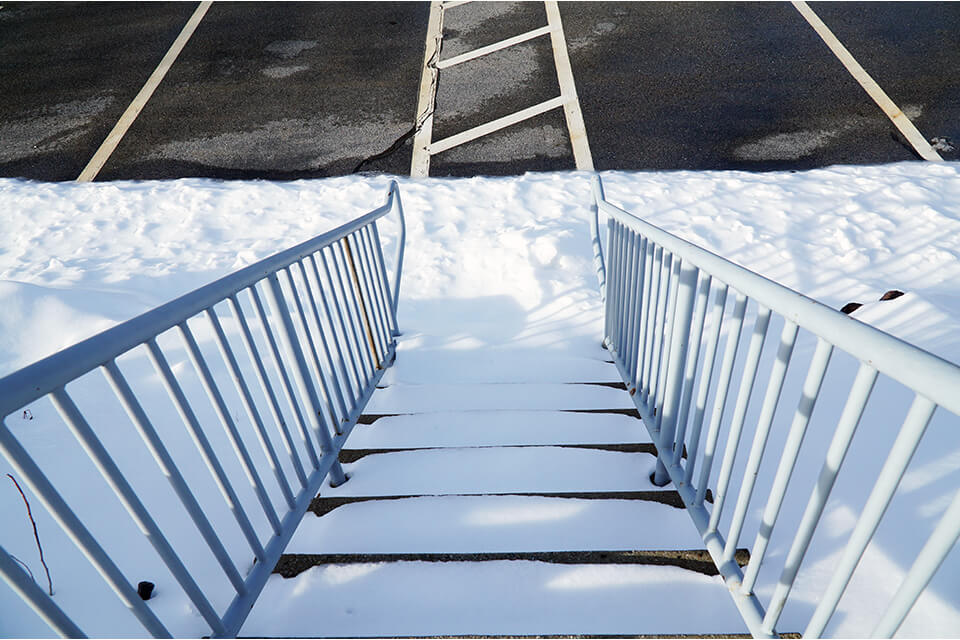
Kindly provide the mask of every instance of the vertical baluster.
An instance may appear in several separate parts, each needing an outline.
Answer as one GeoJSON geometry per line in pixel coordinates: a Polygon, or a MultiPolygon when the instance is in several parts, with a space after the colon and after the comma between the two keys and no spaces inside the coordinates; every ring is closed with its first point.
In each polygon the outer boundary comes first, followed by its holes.
{"type": "Polygon", "coordinates": [[[133,489],[127,481],[65,389],[61,387],[50,393],[53,403],[88,456],[94,463],[139,528],[215,634],[221,634],[223,630],[222,622],[206,597],[167,540],[133,489]]]}
{"type": "Polygon", "coordinates": [[[180,385],[163,353],[154,338],[146,342],[150,357],[175,405],[195,444],[201,453],[212,475],[256,558],[260,561],[265,560],[264,550],[248,517],[230,481],[213,449],[180,385]]]}
{"type": "Polygon", "coordinates": [[[749,402],[755,383],[757,370],[770,320],[770,310],[760,306],[749,346],[734,412],[729,431],[720,473],[718,477],[714,506],[707,531],[716,531],[721,517],[730,480],[742,433],[743,426],[749,402]]]}
{"type": "Polygon", "coordinates": [[[5,420],[0,423],[0,451],[9,462],[14,471],[26,484],[60,526],[111,587],[123,603],[151,635],[157,638],[168,638],[173,637],[154,613],[137,594],[121,571],[56,490],[27,452],[11,434],[5,420]]]}
{"type": "Polygon", "coordinates": [[[624,347],[618,342],[621,326],[620,322],[622,291],[622,283],[625,276],[625,270],[623,264],[623,250],[624,234],[623,225],[617,221],[614,232],[615,238],[611,249],[614,251],[611,284],[613,288],[610,336],[615,357],[619,358],[624,347]]]}
{"type": "Polygon", "coordinates": [[[819,603],[804,633],[804,637],[821,637],[825,628],[836,609],[838,603],[875,532],[925,431],[936,408],[935,404],[926,398],[917,394],[866,503],[830,582],[819,603]]]}
{"type": "MultiPolygon", "coordinates": [[[[638,233],[637,244],[637,256],[636,260],[637,280],[633,288],[634,303],[631,312],[631,321],[629,350],[632,364],[628,381],[628,385],[635,381],[639,372],[640,363],[639,350],[640,345],[639,334],[640,317],[644,303],[642,297],[644,282],[647,277],[644,269],[645,261],[646,239],[638,233]]],[[[630,386],[635,389],[635,383],[630,386]]]]}
{"type": "Polygon", "coordinates": [[[717,293],[711,318],[711,331],[707,341],[707,347],[704,357],[704,364],[701,374],[694,414],[691,424],[690,444],[688,448],[688,460],[684,475],[684,483],[690,484],[695,469],[707,399],[711,384],[716,352],[719,341],[728,288],[726,284],[721,283],[722,287],[717,293]]]}
{"type": "Polygon", "coordinates": [[[227,364],[232,377],[241,397],[248,416],[255,428],[255,432],[266,456],[289,509],[295,509],[295,503],[293,494],[281,467],[279,459],[266,431],[265,426],[247,385],[232,349],[229,344],[221,323],[213,308],[206,309],[206,314],[214,330],[218,347],[222,357],[227,364]]]}
{"type": "Polygon", "coordinates": [[[633,312],[636,299],[637,271],[637,259],[639,236],[635,231],[629,229],[627,248],[626,275],[622,323],[623,330],[621,335],[622,355],[624,369],[628,378],[632,376],[634,358],[630,351],[632,340],[633,312]]]}
{"type": "MultiPolygon", "coordinates": [[[[665,250],[662,261],[659,293],[655,309],[654,335],[653,348],[651,356],[651,369],[648,384],[647,403],[657,415],[662,408],[657,404],[658,390],[658,382],[661,372],[661,362],[667,317],[667,311],[669,300],[669,293],[672,285],[670,277],[675,256],[665,250]]],[[[657,429],[659,424],[655,424],[652,428],[657,429]]]]}
{"type": "Polygon", "coordinates": [[[358,305],[358,316],[366,336],[374,372],[381,368],[382,357],[374,334],[375,329],[366,300],[365,291],[365,284],[361,273],[358,269],[356,262],[358,258],[353,248],[355,241],[351,242],[352,236],[345,236],[340,244],[345,256],[345,262],[352,280],[353,287],[352,292],[358,305]]]}
{"type": "Polygon", "coordinates": [[[677,429],[676,442],[673,453],[672,464],[677,465],[681,463],[686,435],[689,412],[699,356],[703,339],[703,330],[712,278],[709,274],[703,273],[700,278],[698,291],[693,316],[693,323],[690,330],[690,342],[688,348],[686,362],[684,366],[683,393],[677,423],[677,429]]]}
{"type": "Polygon", "coordinates": [[[918,555],[901,585],[889,604],[885,609],[880,621],[869,637],[875,638],[890,638],[896,633],[903,620],[956,543],[960,535],[960,491],[958,491],[935,529],[918,555]]]}
{"type": "MultiPolygon", "coordinates": [[[[337,456],[332,443],[332,438],[323,418],[323,408],[316,390],[310,383],[309,371],[302,351],[296,339],[296,334],[292,319],[283,297],[283,291],[275,272],[267,276],[267,292],[274,310],[280,321],[280,333],[286,349],[295,365],[293,369],[294,377],[302,396],[307,397],[312,415],[312,427],[321,447],[322,454],[337,456]]],[[[330,470],[331,486],[338,486],[347,480],[338,460],[334,457],[330,470]]]]}
{"type": "Polygon", "coordinates": [[[663,486],[671,482],[664,461],[669,461],[672,453],[677,424],[677,415],[679,408],[684,371],[681,365],[685,360],[688,347],[693,309],[694,294],[700,270],[691,265],[681,264],[677,280],[678,286],[675,293],[674,318],[665,385],[666,389],[660,415],[660,440],[658,444],[659,455],[654,476],[654,485],[663,486]]]}
{"type": "Polygon", "coordinates": [[[375,221],[362,229],[360,233],[362,240],[361,244],[368,264],[370,285],[377,314],[380,319],[383,348],[385,355],[389,350],[393,342],[393,326],[387,300],[379,276],[379,264],[376,259],[373,243],[373,234],[371,227],[375,228],[375,221]]]}
{"type": "Polygon", "coordinates": [[[232,294],[229,298],[232,308],[239,321],[247,352],[254,364],[258,379],[262,388],[267,395],[274,419],[281,433],[287,452],[290,458],[302,489],[307,486],[307,479],[300,459],[280,407],[276,395],[267,375],[263,361],[255,342],[246,318],[236,294],[232,294]]]}
{"type": "Polygon", "coordinates": [[[762,517],[760,529],[751,548],[751,557],[744,576],[741,592],[745,594],[751,593],[761,567],[770,538],[779,516],[780,510],[812,412],[816,403],[833,349],[832,345],[822,339],[819,339],[803,385],[801,397],[793,419],[762,517]]]}
{"type": "MultiPolygon", "coordinates": [[[[361,373],[363,369],[362,357],[355,352],[353,345],[356,341],[356,336],[352,321],[344,317],[344,313],[349,313],[345,307],[346,303],[346,296],[337,296],[337,285],[332,275],[325,254],[322,249],[319,253],[319,260],[323,266],[326,281],[330,284],[330,293],[334,310],[337,317],[342,339],[338,344],[342,344],[344,349],[348,352],[351,369],[354,375],[357,390],[356,394],[350,393],[357,398],[362,395],[365,384],[364,377],[361,373]],[[349,320],[350,330],[349,335],[347,325],[349,320]]],[[[333,257],[333,249],[329,248],[329,252],[333,257]]],[[[323,299],[323,290],[321,286],[321,295],[323,299]]],[[[334,270],[337,264],[334,260],[334,270]]],[[[352,404],[356,403],[355,399],[352,404]]]]}
{"type": "Polygon", "coordinates": [[[668,373],[668,365],[671,360],[672,337],[677,318],[676,317],[681,265],[682,259],[674,254],[672,261],[670,280],[670,286],[668,290],[667,309],[662,335],[661,348],[661,354],[659,362],[659,372],[657,378],[657,392],[655,404],[657,408],[656,417],[656,429],[659,433],[663,417],[664,401],[666,389],[666,377],[668,373]]]}
{"type": "Polygon", "coordinates": [[[619,245],[619,273],[616,332],[615,336],[617,355],[625,366],[626,358],[626,351],[625,340],[626,330],[625,325],[628,294],[628,285],[630,277],[629,264],[629,247],[631,232],[625,225],[621,225],[619,245]]]}
{"type": "Polygon", "coordinates": [[[607,222],[607,264],[605,272],[609,273],[608,282],[604,303],[605,307],[604,320],[604,345],[609,348],[612,335],[611,331],[612,321],[612,314],[615,307],[613,300],[614,291],[613,291],[616,272],[616,261],[614,253],[616,252],[617,248],[615,240],[615,227],[616,223],[612,217],[608,217],[607,222]]]}
{"type": "Polygon", "coordinates": [[[305,418],[301,409],[300,403],[284,363],[276,340],[267,317],[266,310],[255,285],[248,288],[264,334],[267,338],[274,364],[281,377],[286,397],[295,415],[301,440],[306,450],[313,469],[319,468],[319,456],[311,440],[305,418]]]}
{"type": "Polygon", "coordinates": [[[40,588],[31,576],[24,569],[20,567],[10,554],[0,544],[0,575],[12,589],[18,595],[30,606],[33,611],[57,633],[64,637],[83,638],[87,637],[71,618],[65,614],[49,595],[40,588]]]}
{"type": "Polygon", "coordinates": [[[280,521],[256,468],[239,433],[235,423],[194,337],[185,320],[178,327],[188,348],[188,354],[195,368],[200,375],[201,382],[208,396],[215,408],[236,454],[241,462],[247,477],[275,534],[281,534],[280,521]]]}
{"type": "Polygon", "coordinates": [[[320,316],[314,293],[310,284],[307,272],[302,260],[295,262],[299,270],[308,298],[320,341],[326,361],[329,366],[332,378],[331,384],[335,392],[335,397],[344,420],[348,417],[350,412],[346,405],[343,393],[343,384],[340,379],[324,328],[320,316]]]}
{"type": "Polygon", "coordinates": [[[139,401],[113,359],[103,365],[110,384],[141,437],[199,531],[238,594],[245,594],[247,589],[237,569],[180,471],[139,401]]]}
{"type": "Polygon", "coordinates": [[[700,473],[695,502],[695,506],[701,506],[705,497],[720,429],[720,425],[725,408],[729,390],[729,386],[741,334],[747,301],[745,296],[737,291],[732,318],[732,325],[728,334],[712,415],[704,450],[704,455],[700,473]]]}
{"type": "Polygon", "coordinates": [[[643,322],[645,306],[649,303],[644,297],[644,292],[648,285],[651,275],[648,269],[650,246],[649,240],[641,235],[640,240],[640,252],[638,262],[641,277],[637,289],[637,303],[635,311],[635,322],[633,332],[633,342],[631,350],[635,355],[635,368],[632,378],[626,381],[633,391],[637,389],[642,372],[642,362],[644,327],[643,322]]]}
{"type": "Polygon", "coordinates": [[[363,371],[361,389],[366,389],[375,371],[375,365],[370,347],[366,345],[361,336],[363,332],[363,321],[353,286],[348,286],[347,282],[351,278],[345,274],[349,268],[340,242],[335,244],[331,248],[331,256],[333,260],[333,271],[337,277],[342,295],[343,309],[346,313],[354,342],[355,350],[363,371]]]}
{"type": "Polygon", "coordinates": [[[732,562],[747,513],[747,508],[751,499],[760,465],[781,392],[786,372],[790,362],[798,331],[797,325],[786,319],[781,335],[780,345],[770,376],[766,394],[758,420],[757,427],[745,470],[733,516],[726,540],[726,546],[724,552],[724,562],[732,562]]]}
{"type": "MultiPolygon", "coordinates": [[[[333,316],[324,288],[324,283],[321,279],[314,255],[312,254],[306,257],[310,262],[313,275],[317,284],[317,295],[324,310],[324,315],[333,345],[336,356],[336,362],[339,368],[340,378],[343,382],[343,388],[346,394],[345,399],[350,407],[348,414],[352,412],[357,400],[354,391],[353,381],[347,371],[345,349],[349,350],[346,328],[342,323],[342,317],[339,322],[342,333],[342,340],[338,335],[333,316]]],[[[333,285],[330,281],[331,295],[333,295],[333,285]]],[[[355,362],[351,364],[356,368],[355,362]]]]}
{"type": "Polygon", "coordinates": [[[383,355],[385,354],[385,348],[381,340],[379,321],[368,280],[368,270],[364,258],[359,230],[344,239],[345,246],[349,251],[348,255],[357,295],[363,315],[368,341],[372,346],[377,369],[382,368],[383,355]]]}
{"type": "Polygon", "coordinates": [[[374,244],[376,251],[375,257],[377,261],[379,271],[379,275],[385,300],[388,306],[388,314],[391,324],[391,336],[394,337],[400,335],[396,312],[396,306],[393,300],[385,265],[383,254],[382,245],[378,230],[377,221],[372,222],[372,229],[374,244]]]}
{"type": "Polygon", "coordinates": [[[303,331],[314,368],[328,413],[329,418],[337,433],[341,433],[341,419],[334,406],[334,396],[331,392],[327,381],[327,377],[323,369],[302,301],[292,274],[289,267],[276,271],[285,273],[291,294],[303,331]]]}
{"type": "Polygon", "coordinates": [[[650,273],[652,277],[649,290],[645,290],[644,298],[648,301],[644,321],[646,328],[645,346],[643,358],[644,365],[643,370],[643,376],[640,387],[641,393],[641,401],[646,405],[650,390],[653,360],[655,328],[659,297],[660,293],[664,259],[664,251],[662,247],[655,246],[650,273]]]}
{"type": "Polygon", "coordinates": [[[391,211],[395,210],[398,214],[399,230],[395,260],[395,275],[394,288],[392,296],[393,306],[393,314],[396,315],[399,301],[399,295],[402,272],[406,233],[405,218],[401,199],[398,187],[396,181],[392,181],[390,188],[391,211]]]}
{"type": "Polygon", "coordinates": [[[809,499],[786,559],[782,573],[768,606],[763,622],[763,629],[772,632],[778,621],[835,482],[877,377],[877,370],[862,362],[855,378],[829,447],[816,484],[809,499]]]}
{"type": "MultiPolygon", "coordinates": [[[[600,241],[599,218],[599,203],[604,200],[604,192],[602,182],[598,175],[594,175],[592,182],[593,201],[591,205],[591,213],[590,224],[594,258],[594,266],[598,276],[601,301],[605,302],[607,293],[606,290],[606,274],[602,248],[600,241]]],[[[609,252],[610,243],[608,242],[607,246],[609,252]]]]}
{"type": "Polygon", "coordinates": [[[626,349],[623,343],[624,337],[626,331],[625,326],[627,298],[628,291],[627,284],[630,280],[630,263],[629,259],[630,237],[630,232],[624,225],[620,225],[620,239],[617,243],[619,247],[619,265],[617,269],[620,275],[617,285],[617,324],[614,339],[617,349],[617,355],[620,359],[621,364],[626,364],[626,349]]]}
{"type": "Polygon", "coordinates": [[[390,336],[389,322],[382,310],[381,298],[375,284],[374,267],[367,242],[366,234],[367,226],[355,233],[355,242],[369,304],[372,323],[381,354],[381,367],[387,366],[383,363],[391,341],[390,336]]]}
{"type": "Polygon", "coordinates": [[[644,271],[646,275],[641,295],[642,303],[640,311],[640,320],[638,336],[639,343],[638,354],[638,370],[634,380],[634,388],[641,393],[646,387],[648,379],[646,372],[648,365],[650,345],[648,328],[651,309],[655,307],[655,298],[657,294],[657,285],[653,283],[659,280],[659,268],[656,264],[654,258],[657,248],[653,241],[645,239],[644,271]]]}

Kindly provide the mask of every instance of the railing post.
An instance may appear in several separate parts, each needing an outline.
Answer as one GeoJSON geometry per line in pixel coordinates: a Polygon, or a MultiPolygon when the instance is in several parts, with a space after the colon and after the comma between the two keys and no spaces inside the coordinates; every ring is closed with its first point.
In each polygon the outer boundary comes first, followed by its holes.
{"type": "Polygon", "coordinates": [[[664,486],[671,481],[663,461],[672,457],[674,436],[676,432],[677,420],[684,371],[682,366],[686,359],[693,308],[693,303],[699,270],[684,260],[681,265],[677,299],[673,324],[672,341],[670,348],[661,421],[657,463],[653,481],[656,486],[664,486]]]}
{"type": "Polygon", "coordinates": [[[870,637],[879,638],[889,638],[893,636],[921,593],[956,543],[960,534],[960,492],[957,493],[932,534],[918,555],[897,592],[891,601],[870,637]]]}
{"type": "MultiPolygon", "coordinates": [[[[375,260],[385,299],[388,311],[388,317],[390,324],[390,337],[394,338],[400,335],[399,326],[396,313],[397,307],[393,299],[393,293],[391,289],[385,266],[381,241],[376,223],[375,221],[372,225],[373,242],[375,251],[375,260]]],[[[395,339],[391,342],[395,344],[395,339]]]]}
{"type": "Polygon", "coordinates": [[[836,609],[837,605],[874,534],[911,460],[936,408],[935,403],[917,393],[876,481],[840,559],[835,565],[834,573],[815,610],[804,632],[804,637],[821,637],[825,628],[836,609]]]}
{"type": "MultiPolygon", "coordinates": [[[[399,301],[399,296],[403,262],[404,254],[406,229],[404,212],[398,186],[396,181],[392,181],[390,187],[390,194],[391,202],[394,206],[398,214],[399,224],[399,232],[395,262],[395,276],[393,292],[391,301],[394,318],[396,317],[399,301]]],[[[398,323],[394,331],[394,335],[400,335],[398,323]]]]}
{"type": "Polygon", "coordinates": [[[599,228],[599,203],[606,200],[602,181],[599,175],[594,174],[592,178],[592,183],[593,201],[591,207],[590,227],[593,249],[593,259],[598,279],[601,298],[601,302],[606,300],[606,270],[604,260],[599,228]]]}
{"type": "Polygon", "coordinates": [[[75,623],[67,616],[47,593],[37,585],[31,576],[12,559],[13,557],[0,546],[0,577],[4,578],[14,591],[23,598],[44,621],[55,631],[63,637],[80,638],[87,637],[75,623]]]}

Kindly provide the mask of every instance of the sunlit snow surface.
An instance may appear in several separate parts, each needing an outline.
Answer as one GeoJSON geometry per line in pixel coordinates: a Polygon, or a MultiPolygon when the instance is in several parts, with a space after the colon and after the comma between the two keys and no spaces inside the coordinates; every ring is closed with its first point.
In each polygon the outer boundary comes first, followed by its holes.
{"type": "MultiPolygon", "coordinates": [[[[433,410],[427,420],[394,417],[387,446],[358,429],[351,447],[551,444],[546,425],[517,418],[517,411],[543,411],[558,402],[574,408],[607,402],[607,388],[571,391],[570,382],[615,380],[600,348],[602,318],[589,238],[590,177],[574,173],[498,178],[400,180],[408,233],[399,318],[403,330],[397,364],[371,405],[388,411],[433,410]],[[460,432],[443,418],[465,401],[473,413],[460,432]],[[439,404],[429,404],[418,385],[451,385],[439,404]],[[510,409],[492,429],[484,429],[483,410],[510,409]],[[509,383],[536,383],[530,395],[517,398],[509,383]]],[[[0,180],[0,376],[230,272],[370,210],[383,202],[389,178],[364,176],[287,183],[194,181],[59,184],[0,180]]],[[[827,304],[865,303],[852,315],[957,363],[960,358],[960,165],[904,163],[879,167],[842,167],[799,173],[685,172],[603,173],[608,199],[652,223],[827,304]],[[895,301],[877,302],[891,288],[907,293],[895,301]]],[[[863,563],[827,632],[833,635],[866,635],[960,482],[960,427],[941,411],[935,418],[863,563]]],[[[603,630],[559,615],[565,598],[609,603],[597,611],[615,632],[677,632],[679,592],[681,570],[635,567],[615,575],[606,567],[589,568],[588,575],[563,567],[523,572],[512,563],[491,563],[474,580],[492,599],[476,611],[477,631],[524,633],[525,628],[493,625],[487,610],[509,611],[510,594],[495,593],[497,581],[545,589],[529,606],[557,624],[530,633],[599,633],[603,630]]],[[[40,403],[30,415],[9,418],[10,428],[51,471],[51,477],[96,535],[119,544],[118,563],[132,582],[149,578],[160,585],[151,605],[177,635],[203,635],[208,631],[118,503],[98,497],[106,487],[47,405],[40,403]]],[[[442,598],[467,575],[456,564],[432,567],[315,569],[268,591],[260,607],[279,607],[290,621],[306,610],[316,620],[341,620],[347,633],[353,617],[371,618],[348,603],[363,602],[388,621],[411,603],[376,597],[376,589],[412,590],[404,597],[442,598]],[[325,594],[320,602],[280,601],[281,594],[305,590],[308,582],[325,594]]],[[[616,478],[647,490],[648,462],[630,463],[640,455],[591,451],[575,460],[597,465],[597,477],[561,478],[538,472],[544,450],[507,449],[500,460],[488,461],[489,450],[464,451],[461,462],[426,452],[388,454],[379,464],[402,470],[410,491],[432,492],[438,472],[461,469],[459,491],[535,489],[572,490],[578,479],[606,490],[616,478]],[[503,464],[505,473],[483,475],[475,465],[503,464]]],[[[33,504],[59,603],[93,634],[143,634],[35,500],[33,504]]],[[[595,505],[568,504],[564,513],[530,499],[504,498],[498,509],[436,498],[416,503],[417,514],[457,515],[450,534],[490,545],[492,528],[509,521],[526,546],[551,517],[568,524],[572,540],[589,541],[595,505]]],[[[815,605],[870,488],[852,472],[841,477],[780,628],[799,632],[815,605]]],[[[865,477],[875,477],[906,409],[905,390],[881,380],[849,454],[865,477]]],[[[954,552],[901,630],[901,636],[954,636],[960,625],[960,560],[954,552]]],[[[798,470],[798,489],[761,573],[761,601],[768,599],[831,432],[813,425],[798,470]]],[[[179,508],[167,484],[118,406],[112,451],[126,470],[143,472],[138,485],[157,512],[179,508]]],[[[19,494],[2,475],[0,543],[43,577],[19,494]]],[[[221,611],[230,601],[231,587],[191,527],[166,531],[221,611]]],[[[0,585],[0,636],[48,635],[49,631],[7,587],[0,585]]],[[[208,513],[242,573],[250,569],[249,551],[223,505],[208,513]]],[[[220,498],[196,453],[187,480],[212,505],[220,498]]],[[[389,477],[358,473],[341,491],[389,492],[389,477]]],[[[691,523],[670,517],[656,535],[684,540],[696,537],[691,523]]],[[[154,374],[140,353],[120,361],[131,379],[146,381],[154,374]]],[[[376,547],[361,504],[336,516],[364,530],[363,542],[376,547]]],[[[77,382],[83,402],[94,406],[106,388],[99,380],[77,382]]],[[[729,614],[729,601],[700,608],[691,628],[707,633],[714,606],[729,614]]],[[[620,442],[622,425],[613,420],[598,425],[598,441],[620,442]]],[[[828,387],[817,411],[836,414],[845,397],[828,387]]],[[[381,225],[389,264],[395,246],[397,222],[389,217],[381,225]]],[[[576,442],[578,424],[565,418],[553,443],[576,442]]],[[[778,452],[790,411],[779,415],[769,448],[778,452]]],[[[422,539],[413,525],[392,531],[398,544],[422,539]]],[[[852,379],[855,364],[835,355],[836,377],[852,379]]],[[[749,515],[744,539],[755,535],[761,504],[749,515]]],[[[630,544],[622,530],[606,534],[609,545],[630,544]]],[[[316,533],[334,543],[347,534],[327,528],[316,533]]],[[[800,341],[796,353],[807,360],[813,344],[800,341]]],[[[264,539],[270,528],[261,516],[253,524],[264,539]]],[[[798,388],[803,372],[791,372],[788,382],[798,388]]],[[[191,456],[186,435],[175,446],[191,456]]],[[[367,457],[351,465],[356,470],[374,463],[367,457]]],[[[391,633],[370,622],[369,633],[391,633]]],[[[722,586],[707,590],[726,599],[722,586]]],[[[240,496],[256,509],[250,492],[240,496]]]]}

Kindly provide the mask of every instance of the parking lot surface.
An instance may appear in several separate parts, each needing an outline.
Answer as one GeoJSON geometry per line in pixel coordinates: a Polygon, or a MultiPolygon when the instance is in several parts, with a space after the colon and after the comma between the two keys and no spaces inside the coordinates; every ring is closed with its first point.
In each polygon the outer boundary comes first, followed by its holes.
{"type": "MultiPolygon", "coordinates": [[[[919,159],[915,151],[790,3],[562,2],[563,31],[595,168],[602,170],[713,169],[780,170],[843,164],[872,164],[919,159]]],[[[96,179],[162,179],[184,177],[292,179],[331,176],[366,171],[408,175],[431,3],[248,3],[214,2],[96,179]]],[[[12,3],[0,7],[0,175],[40,180],[75,180],[197,8],[193,3],[118,3],[12,3]]],[[[956,159],[960,138],[960,85],[954,79],[960,64],[960,5],[949,3],[853,3],[810,5],[927,139],[936,139],[943,159],[956,159]]],[[[434,141],[558,96],[558,80],[549,38],[541,37],[441,71],[436,89],[434,141]]],[[[434,156],[429,175],[499,175],[575,168],[563,110],[555,109],[434,156]]],[[[444,8],[441,58],[446,59],[547,24],[543,2],[474,3],[444,8]]]]}

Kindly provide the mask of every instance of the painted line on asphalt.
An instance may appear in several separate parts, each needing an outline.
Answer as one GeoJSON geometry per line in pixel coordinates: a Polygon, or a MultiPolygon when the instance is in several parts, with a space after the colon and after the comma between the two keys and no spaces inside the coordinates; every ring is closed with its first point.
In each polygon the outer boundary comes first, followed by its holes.
{"type": "Polygon", "coordinates": [[[904,136],[922,158],[929,161],[943,161],[942,157],[936,152],[908,118],[873,79],[809,6],[804,0],[793,0],[792,4],[813,28],[835,55],[904,136]]]}
{"type": "Polygon", "coordinates": [[[198,6],[157,67],[122,115],[77,179],[77,182],[88,182],[93,180],[103,167],[173,64],[211,5],[213,0],[203,0],[198,6]]]}
{"type": "Polygon", "coordinates": [[[556,0],[546,0],[544,4],[548,22],[546,26],[440,61],[444,10],[467,2],[432,2],[427,31],[424,64],[422,69],[416,128],[411,161],[411,177],[428,177],[431,156],[557,108],[563,108],[577,170],[593,170],[594,167],[574,81],[558,6],[556,0]],[[439,71],[548,34],[550,38],[560,90],[560,96],[435,142],[431,141],[433,117],[436,106],[436,91],[439,71]]]}
{"type": "Polygon", "coordinates": [[[411,177],[425,177],[429,176],[430,154],[429,147],[431,142],[433,119],[436,106],[436,93],[439,74],[438,67],[442,37],[444,3],[434,0],[431,4],[426,36],[426,41],[419,93],[411,162],[411,177]]]}
{"type": "Polygon", "coordinates": [[[564,106],[564,97],[557,97],[536,105],[486,123],[432,143],[429,146],[429,152],[434,155],[487,135],[554,109],[564,106]]]}
{"type": "Polygon", "coordinates": [[[594,166],[574,80],[558,5],[556,0],[546,0],[545,5],[548,23],[551,28],[551,39],[557,75],[562,97],[564,101],[563,107],[574,156],[575,165],[578,170],[593,170],[594,166]]]}
{"type": "Polygon", "coordinates": [[[445,69],[503,49],[524,42],[552,33],[552,28],[548,25],[498,42],[493,44],[470,51],[439,62],[436,65],[438,69],[445,69]]]}

